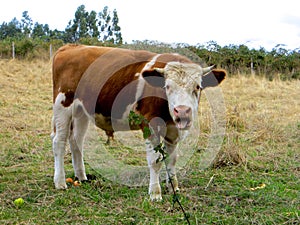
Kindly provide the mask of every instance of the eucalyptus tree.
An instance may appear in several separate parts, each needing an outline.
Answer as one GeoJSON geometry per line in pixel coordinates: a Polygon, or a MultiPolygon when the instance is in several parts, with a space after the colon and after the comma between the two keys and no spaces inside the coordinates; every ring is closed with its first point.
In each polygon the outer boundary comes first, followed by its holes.
{"type": "Polygon", "coordinates": [[[25,37],[30,37],[31,35],[33,25],[33,21],[30,17],[28,13],[28,11],[24,11],[22,14],[21,25],[22,31],[25,37]]]}

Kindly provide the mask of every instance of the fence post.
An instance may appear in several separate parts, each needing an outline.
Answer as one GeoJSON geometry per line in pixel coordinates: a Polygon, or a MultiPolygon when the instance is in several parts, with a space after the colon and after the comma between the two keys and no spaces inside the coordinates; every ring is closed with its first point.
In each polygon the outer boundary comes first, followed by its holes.
{"type": "Polygon", "coordinates": [[[12,58],[15,59],[15,46],[13,41],[12,44],[12,58]]]}
{"type": "Polygon", "coordinates": [[[253,62],[252,56],[251,58],[251,65],[250,63],[251,71],[251,75],[254,76],[255,74],[253,62]]]}
{"type": "Polygon", "coordinates": [[[50,61],[52,57],[52,44],[50,44],[49,49],[50,61]]]}

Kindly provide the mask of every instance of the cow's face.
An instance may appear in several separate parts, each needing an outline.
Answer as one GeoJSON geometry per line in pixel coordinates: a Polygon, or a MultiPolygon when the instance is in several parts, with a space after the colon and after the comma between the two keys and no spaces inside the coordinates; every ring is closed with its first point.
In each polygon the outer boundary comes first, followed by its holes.
{"type": "Polygon", "coordinates": [[[186,63],[173,62],[166,64],[165,68],[156,68],[152,71],[150,71],[143,73],[144,78],[152,85],[164,87],[167,98],[169,107],[169,111],[177,128],[181,130],[186,130],[190,128],[197,113],[201,92],[205,87],[218,85],[225,77],[225,71],[214,70],[210,67],[204,68],[196,64],[186,63]],[[151,82],[150,76],[154,76],[163,78],[162,82],[151,82]],[[217,75],[214,72],[216,71],[217,75]]]}

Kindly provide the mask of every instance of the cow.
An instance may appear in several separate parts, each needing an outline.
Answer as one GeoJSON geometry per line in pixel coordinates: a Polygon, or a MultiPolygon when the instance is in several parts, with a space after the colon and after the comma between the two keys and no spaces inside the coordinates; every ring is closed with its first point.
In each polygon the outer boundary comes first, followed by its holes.
{"type": "Polygon", "coordinates": [[[162,166],[161,153],[154,148],[163,141],[168,158],[167,164],[169,180],[173,183],[167,187],[173,186],[174,190],[179,190],[175,166],[178,156],[176,149],[178,143],[191,127],[196,116],[202,90],[208,87],[214,87],[218,85],[225,79],[226,71],[221,69],[216,69],[212,67],[202,67],[183,56],[173,53],[159,54],[147,51],[116,48],[68,44],[58,49],[53,58],[52,70],[53,86],[53,95],[52,142],[54,157],[54,183],[56,189],[67,189],[64,167],[64,157],[66,144],[69,140],[72,157],[72,163],[76,177],[81,181],[87,180],[83,157],[83,142],[90,121],[94,122],[96,126],[105,131],[108,136],[112,137],[114,131],[135,130],[149,128],[151,132],[145,140],[146,156],[150,174],[149,191],[150,199],[156,201],[162,199],[159,175],[162,166]],[[128,123],[128,117],[131,111],[140,116],[150,123],[128,123]]]}

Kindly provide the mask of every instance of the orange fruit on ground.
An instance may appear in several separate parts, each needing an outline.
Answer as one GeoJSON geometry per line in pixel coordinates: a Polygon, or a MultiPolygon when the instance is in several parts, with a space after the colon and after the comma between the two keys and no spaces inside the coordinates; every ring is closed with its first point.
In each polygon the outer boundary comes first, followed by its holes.
{"type": "Polygon", "coordinates": [[[71,178],[67,178],[66,181],[68,183],[73,183],[73,179],[71,178]]]}
{"type": "Polygon", "coordinates": [[[80,182],[79,181],[75,181],[73,184],[75,187],[80,186],[80,182]]]}

